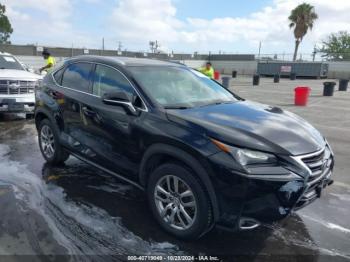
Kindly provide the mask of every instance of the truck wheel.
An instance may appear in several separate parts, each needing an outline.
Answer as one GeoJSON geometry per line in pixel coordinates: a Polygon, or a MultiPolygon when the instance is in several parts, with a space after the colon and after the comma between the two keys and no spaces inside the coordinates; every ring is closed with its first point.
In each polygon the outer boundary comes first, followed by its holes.
{"type": "Polygon", "coordinates": [[[203,186],[190,170],[177,163],[167,163],[154,170],[150,175],[147,190],[148,201],[154,216],[163,229],[179,238],[186,239],[196,239],[206,233],[212,222],[212,212],[210,202],[206,192],[203,186]]]}
{"type": "Polygon", "coordinates": [[[57,128],[47,119],[45,119],[40,122],[38,130],[39,146],[42,154],[46,161],[51,164],[60,164],[65,162],[69,157],[69,153],[62,148],[59,141],[59,134],[57,128]]]}
{"type": "Polygon", "coordinates": [[[28,121],[28,119],[33,119],[34,117],[34,113],[27,113],[26,112],[25,117],[28,121]]]}

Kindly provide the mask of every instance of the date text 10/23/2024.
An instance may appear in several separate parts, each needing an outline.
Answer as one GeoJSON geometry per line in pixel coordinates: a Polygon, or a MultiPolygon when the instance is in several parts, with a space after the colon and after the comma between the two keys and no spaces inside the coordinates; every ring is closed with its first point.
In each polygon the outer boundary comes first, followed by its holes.
{"type": "Polygon", "coordinates": [[[211,256],[201,255],[199,256],[129,256],[127,257],[128,261],[217,261],[221,260],[217,257],[215,256],[211,256]]]}

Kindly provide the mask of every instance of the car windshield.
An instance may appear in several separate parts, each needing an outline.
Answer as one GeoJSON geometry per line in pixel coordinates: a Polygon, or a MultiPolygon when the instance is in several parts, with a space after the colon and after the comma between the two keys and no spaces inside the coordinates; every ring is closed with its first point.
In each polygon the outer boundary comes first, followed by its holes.
{"type": "Polygon", "coordinates": [[[156,66],[146,67],[136,67],[129,67],[129,68],[135,79],[141,86],[148,95],[154,99],[165,108],[187,108],[212,104],[233,102],[237,100],[232,93],[229,92],[219,84],[200,73],[194,70],[183,67],[173,67],[169,66],[165,67],[156,66]]]}
{"type": "Polygon", "coordinates": [[[12,56],[8,55],[0,55],[0,69],[9,69],[24,70],[24,69],[20,63],[12,56]]]}

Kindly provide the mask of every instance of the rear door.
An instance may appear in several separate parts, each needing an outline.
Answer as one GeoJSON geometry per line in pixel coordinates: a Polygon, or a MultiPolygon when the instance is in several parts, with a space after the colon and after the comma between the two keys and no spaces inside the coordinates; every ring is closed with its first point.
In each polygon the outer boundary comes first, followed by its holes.
{"type": "Polygon", "coordinates": [[[85,129],[89,131],[89,136],[93,138],[91,145],[91,149],[96,153],[95,162],[109,169],[121,174],[135,181],[140,159],[140,138],[138,125],[143,115],[145,109],[141,102],[139,110],[140,114],[136,116],[128,114],[123,105],[108,105],[103,102],[102,97],[106,92],[124,92],[132,102],[137,96],[136,91],[123,73],[117,69],[106,65],[97,64],[92,75],[92,96],[82,104],[82,120],[85,129]]]}
{"type": "MultiPolygon", "coordinates": [[[[91,77],[93,67],[92,63],[79,62],[68,65],[62,73],[62,76],[57,75],[58,79],[60,76],[61,86],[60,90],[63,94],[63,100],[59,103],[63,121],[64,128],[64,132],[62,136],[63,143],[70,147],[72,151],[76,152],[85,156],[91,157],[88,144],[89,137],[89,133],[84,124],[82,116],[83,114],[83,107],[84,101],[88,100],[92,94],[91,77]]],[[[53,93],[53,96],[62,95],[53,93]]]]}

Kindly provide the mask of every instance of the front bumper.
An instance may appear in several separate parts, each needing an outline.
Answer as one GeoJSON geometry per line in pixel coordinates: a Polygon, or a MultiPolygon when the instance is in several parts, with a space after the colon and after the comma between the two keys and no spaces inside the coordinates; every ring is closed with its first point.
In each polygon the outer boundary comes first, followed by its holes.
{"type": "MultiPolygon", "coordinates": [[[[247,218],[256,220],[261,223],[269,223],[280,220],[288,216],[292,212],[304,207],[320,197],[324,188],[332,183],[332,172],[334,164],[333,155],[331,156],[332,164],[323,170],[322,174],[315,179],[311,179],[311,175],[306,172],[300,175],[285,168],[277,168],[271,169],[271,175],[257,175],[249,176],[232,170],[227,163],[227,161],[233,162],[231,157],[223,153],[219,153],[210,157],[213,170],[215,170],[215,174],[211,178],[217,197],[219,208],[219,217],[216,223],[228,229],[235,230],[240,229],[240,221],[247,218]],[[277,170],[281,175],[274,173],[277,170]]],[[[268,168],[261,168],[265,173],[268,172],[268,168]]]]}
{"type": "Polygon", "coordinates": [[[33,94],[26,94],[24,95],[4,95],[0,96],[0,113],[22,113],[20,112],[30,113],[34,112],[35,100],[35,95],[33,94]]]}

